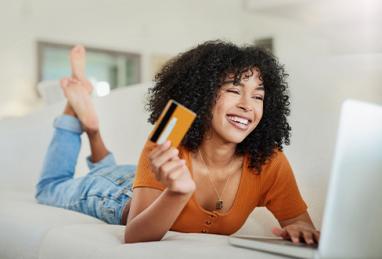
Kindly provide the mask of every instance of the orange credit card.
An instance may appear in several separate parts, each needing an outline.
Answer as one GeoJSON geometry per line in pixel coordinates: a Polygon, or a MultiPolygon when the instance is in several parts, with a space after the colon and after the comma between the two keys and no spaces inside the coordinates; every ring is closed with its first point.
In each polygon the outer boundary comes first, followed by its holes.
{"type": "Polygon", "coordinates": [[[177,148],[180,143],[190,127],[196,116],[196,114],[184,106],[180,104],[173,100],[170,100],[163,111],[155,125],[154,130],[152,131],[149,139],[153,142],[158,144],[162,144],[168,140],[172,141],[171,142],[171,146],[177,148]]]}

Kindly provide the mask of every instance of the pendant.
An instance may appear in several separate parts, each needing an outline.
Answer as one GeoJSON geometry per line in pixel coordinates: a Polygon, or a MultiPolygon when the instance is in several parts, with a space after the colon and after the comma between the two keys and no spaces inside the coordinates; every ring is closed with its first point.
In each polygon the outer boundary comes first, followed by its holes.
{"type": "Polygon", "coordinates": [[[219,210],[223,208],[223,201],[219,199],[216,203],[216,209],[219,210]]]}

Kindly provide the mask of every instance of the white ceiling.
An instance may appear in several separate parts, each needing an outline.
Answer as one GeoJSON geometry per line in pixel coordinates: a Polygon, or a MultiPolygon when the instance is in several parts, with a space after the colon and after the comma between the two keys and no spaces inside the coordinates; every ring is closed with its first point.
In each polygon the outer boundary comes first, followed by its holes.
{"type": "Polygon", "coordinates": [[[249,12],[254,14],[259,13],[271,16],[275,16],[297,22],[302,23],[307,26],[313,31],[329,39],[333,51],[337,53],[355,53],[359,54],[364,53],[382,53],[382,0],[244,0],[244,9],[249,12]]]}

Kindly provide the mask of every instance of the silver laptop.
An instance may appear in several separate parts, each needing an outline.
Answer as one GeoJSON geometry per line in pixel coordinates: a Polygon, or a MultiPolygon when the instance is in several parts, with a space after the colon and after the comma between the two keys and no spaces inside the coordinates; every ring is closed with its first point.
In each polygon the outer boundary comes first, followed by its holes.
{"type": "Polygon", "coordinates": [[[291,242],[274,238],[264,239],[247,236],[235,237],[229,237],[229,243],[235,246],[243,247],[271,253],[300,258],[382,258],[382,106],[351,100],[343,102],[338,133],[334,160],[327,197],[319,246],[315,248],[304,245],[296,245],[291,242]]]}

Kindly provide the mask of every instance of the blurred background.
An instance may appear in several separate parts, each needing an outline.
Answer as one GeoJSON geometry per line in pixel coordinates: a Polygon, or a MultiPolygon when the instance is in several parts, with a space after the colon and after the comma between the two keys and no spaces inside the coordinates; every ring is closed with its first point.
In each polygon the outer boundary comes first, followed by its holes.
{"type": "MultiPolygon", "coordinates": [[[[50,0],[0,0],[0,120],[27,114],[56,102],[62,97],[56,82],[60,77],[69,75],[68,49],[79,42],[88,48],[88,75],[96,86],[96,94],[100,96],[106,95],[115,88],[151,81],[163,63],[173,56],[207,40],[219,39],[228,40],[238,44],[255,44],[271,49],[288,71],[292,106],[290,121],[293,130],[291,144],[286,151],[297,176],[305,181],[300,191],[325,195],[325,188],[331,167],[341,102],[346,98],[350,98],[382,104],[382,1],[376,0],[181,0],[68,0],[64,1],[50,0]]],[[[314,220],[319,226],[323,207],[322,202],[316,203],[311,194],[306,198],[314,215],[314,220]]]]}

